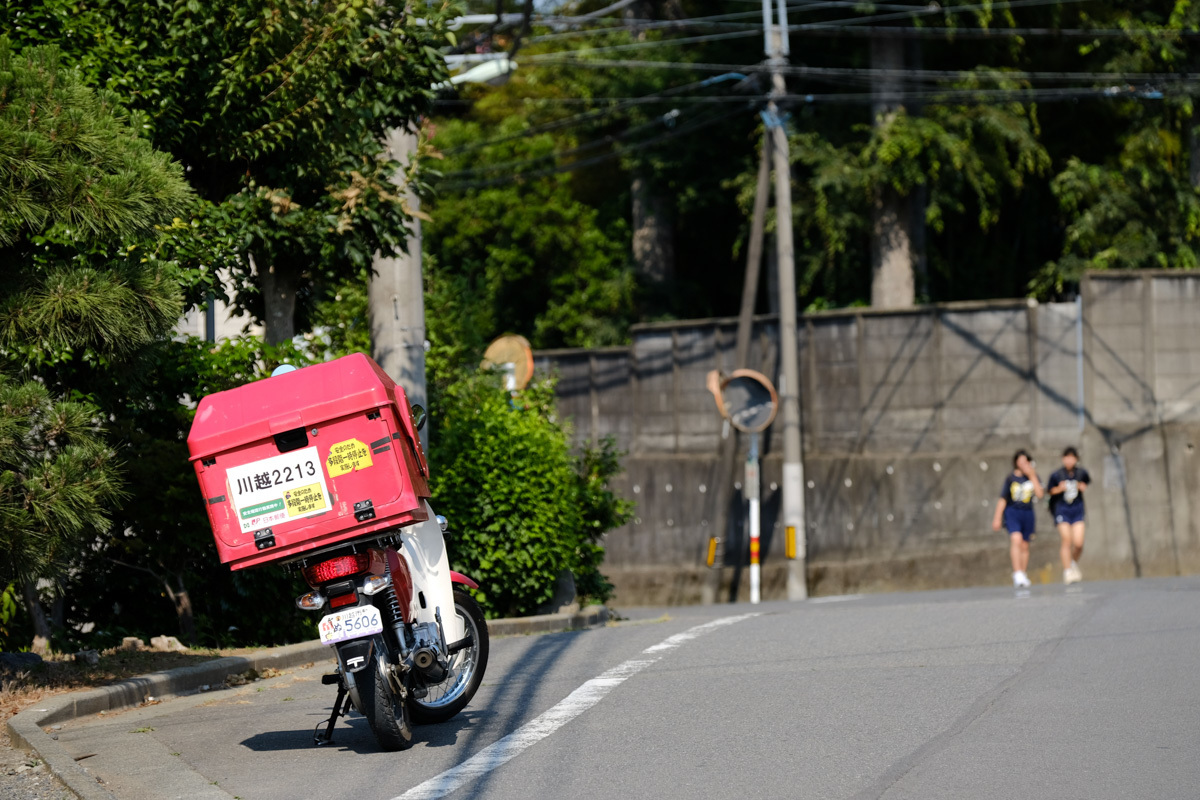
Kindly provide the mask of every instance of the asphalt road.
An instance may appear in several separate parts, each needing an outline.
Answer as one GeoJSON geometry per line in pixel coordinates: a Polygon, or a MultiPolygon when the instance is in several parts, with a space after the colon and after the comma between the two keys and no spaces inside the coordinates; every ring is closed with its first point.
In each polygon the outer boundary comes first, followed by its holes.
{"type": "Polygon", "coordinates": [[[311,731],[327,714],[335,690],[320,685],[321,666],[255,684],[65,726],[59,739],[122,799],[236,797],[251,800],[346,797],[361,800],[446,796],[452,798],[799,798],[1194,798],[1200,795],[1200,578],[1038,587],[1022,598],[1008,590],[988,589],[700,608],[639,611],[619,625],[583,632],[495,640],[484,686],[464,714],[445,725],[417,728],[418,743],[406,753],[381,754],[361,717],[340,721],[332,747],[313,748],[311,731]]]}

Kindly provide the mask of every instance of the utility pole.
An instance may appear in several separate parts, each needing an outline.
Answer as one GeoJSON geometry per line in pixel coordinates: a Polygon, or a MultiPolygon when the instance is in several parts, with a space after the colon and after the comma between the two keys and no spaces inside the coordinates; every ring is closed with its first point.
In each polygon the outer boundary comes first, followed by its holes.
{"type": "MultiPolygon", "coordinates": [[[[426,405],[425,348],[426,334],[421,263],[421,235],[420,220],[414,217],[411,221],[411,231],[405,252],[393,257],[375,256],[368,292],[369,319],[374,359],[394,381],[403,387],[410,403],[426,405]]],[[[408,166],[416,157],[418,141],[416,131],[399,128],[389,131],[384,141],[392,158],[408,166]]],[[[407,205],[414,210],[419,209],[419,198],[398,174],[392,181],[405,192],[407,205]]],[[[427,427],[421,431],[423,441],[427,438],[427,427]]]]}
{"type": "Polygon", "coordinates": [[[784,446],[782,493],[782,507],[788,555],[788,600],[807,599],[806,570],[806,533],[799,391],[798,341],[789,148],[785,125],[779,114],[777,98],[786,94],[786,85],[782,70],[789,54],[786,0],[777,0],[778,26],[772,24],[771,0],[762,0],[764,30],[766,35],[768,63],[771,69],[772,87],[767,112],[763,115],[773,142],[772,152],[776,186],[776,237],[780,315],[779,319],[781,370],[779,389],[784,446]]]}

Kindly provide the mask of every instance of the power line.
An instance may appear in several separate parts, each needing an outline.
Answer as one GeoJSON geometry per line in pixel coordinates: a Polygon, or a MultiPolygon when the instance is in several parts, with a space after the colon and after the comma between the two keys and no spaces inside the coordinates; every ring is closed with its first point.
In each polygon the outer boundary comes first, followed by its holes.
{"type": "MultiPolygon", "coordinates": [[[[959,80],[973,78],[1080,81],[1183,81],[1200,79],[1200,73],[1135,73],[1101,72],[1027,71],[996,70],[985,72],[966,70],[887,69],[848,67],[816,67],[796,65],[778,68],[786,75],[800,77],[859,77],[863,78],[902,77],[924,80],[959,80]]],[[[625,60],[586,60],[564,58],[556,60],[546,59],[538,63],[594,68],[658,69],[724,72],[735,71],[764,74],[770,72],[771,66],[760,64],[741,65],[716,63],[625,60]]]]}
{"type": "MultiPolygon", "coordinates": [[[[919,100],[926,105],[982,105],[1012,102],[1058,102],[1087,99],[1163,99],[1169,93],[1155,87],[1111,86],[1092,88],[968,89],[960,90],[898,92],[893,95],[897,101],[919,100]]],[[[665,134],[606,153],[555,167],[476,181],[454,181],[442,185],[445,189],[454,191],[495,186],[573,171],[624,155],[705,128],[729,118],[728,114],[718,112],[706,115],[665,134]]],[[[633,128],[623,134],[605,137],[576,147],[534,158],[494,165],[484,168],[447,173],[446,177],[501,170],[546,160],[563,158],[623,139],[648,128],[663,123],[660,119],[633,128]]],[[[869,92],[852,93],[817,93],[781,95],[776,100],[788,104],[871,104],[877,99],[869,92]]],[[[1200,83],[1173,87],[1185,90],[1176,94],[1200,95],[1200,83]]],[[[719,103],[746,98],[712,97],[692,99],[719,103]]],[[[659,100],[659,98],[624,98],[622,102],[637,100],[659,100]]],[[[755,100],[766,101],[765,95],[755,100]]]]}
{"type": "Polygon", "coordinates": [[[657,145],[683,135],[689,134],[723,121],[728,118],[724,114],[714,113],[665,134],[606,153],[555,167],[480,181],[451,182],[440,187],[452,191],[485,188],[575,171],[657,145]]]}
{"type": "MultiPolygon", "coordinates": [[[[996,103],[1037,101],[1046,102],[1086,99],[1141,99],[1160,100],[1168,96],[1200,96],[1200,83],[1168,87],[1170,91],[1151,86],[1120,86],[1077,88],[978,89],[925,90],[889,92],[888,97],[898,101],[915,100],[929,106],[942,105],[985,105],[996,103]]],[[[831,103],[838,104],[868,104],[877,102],[877,98],[868,92],[854,93],[814,93],[786,95],[784,99],[799,104],[831,103]]]]}
{"type": "MultiPolygon", "coordinates": [[[[651,94],[619,101],[615,107],[585,112],[563,119],[528,128],[521,131],[480,142],[475,142],[442,151],[447,155],[461,154],[512,141],[597,120],[615,116],[624,109],[661,99],[667,101],[683,92],[713,84],[714,78],[694,81],[651,94]]],[[[735,75],[740,78],[745,76],[735,75]]]]}
{"type": "Polygon", "coordinates": [[[1091,0],[1005,0],[997,3],[984,3],[973,5],[942,7],[934,3],[919,8],[888,14],[856,17],[817,23],[808,23],[787,26],[789,32],[801,31],[820,26],[852,26],[867,22],[880,22],[912,16],[927,16],[939,14],[956,14],[974,11],[1001,11],[1015,8],[1088,2],[1091,0]]]}
{"type": "MultiPolygon", "coordinates": [[[[935,5],[909,8],[894,13],[845,18],[836,20],[788,25],[789,33],[820,29],[851,27],[862,24],[881,22],[915,16],[926,16],[938,14],[950,15],[976,11],[995,11],[1016,8],[1086,2],[1090,0],[1007,0],[1001,3],[954,6],[943,8],[935,5]]],[[[524,60],[530,62],[553,56],[563,56],[569,54],[575,57],[601,53],[700,43],[746,37],[759,34],[762,26],[755,26],[754,30],[707,34],[692,37],[672,38],[607,46],[595,48],[584,48],[527,55],[524,60]]]]}
{"type": "MultiPolygon", "coordinates": [[[[532,37],[528,40],[530,44],[593,35],[604,35],[619,32],[636,32],[706,27],[731,30],[762,30],[761,22],[738,22],[734,20],[761,17],[761,11],[752,11],[670,20],[631,19],[611,20],[612,24],[591,28],[556,32],[532,37]]],[[[854,8],[861,5],[860,0],[818,0],[787,5],[790,12],[806,12],[837,8],[854,8]]],[[[910,11],[927,8],[925,6],[889,3],[877,3],[872,5],[875,9],[910,11]]],[[[573,18],[557,18],[553,20],[539,21],[539,25],[550,27],[562,27],[576,23],[573,18]]],[[[603,21],[589,19],[583,21],[589,23],[603,21]]]]}
{"type": "Polygon", "coordinates": [[[1066,29],[1044,28],[963,28],[897,26],[860,26],[852,27],[814,23],[804,27],[804,33],[812,35],[845,35],[862,37],[996,39],[1021,37],[1036,38],[1132,38],[1143,36],[1150,38],[1200,39],[1200,32],[1158,28],[1137,31],[1121,29],[1094,29],[1072,28],[1066,29]]]}
{"type": "MultiPolygon", "coordinates": [[[[1162,99],[1166,96],[1200,96],[1200,83],[1186,83],[1180,82],[1161,87],[1154,86],[1062,87],[1037,87],[1002,89],[951,88],[889,92],[888,97],[900,100],[921,100],[931,105],[977,101],[983,103],[988,100],[1001,102],[1063,99],[1135,97],[1149,99],[1162,99]]],[[[651,105],[658,103],[688,103],[698,105],[740,103],[753,104],[766,100],[765,94],[741,97],[725,96],[681,96],[670,98],[646,97],[622,98],[547,98],[540,101],[548,104],[573,105],[608,103],[651,105]]],[[[808,103],[826,102],[843,103],[872,103],[878,100],[871,91],[850,93],[792,93],[780,97],[791,102],[808,103]]]]}
{"type": "MultiPolygon", "coordinates": [[[[686,44],[695,44],[761,35],[761,26],[755,26],[750,29],[720,33],[704,34],[690,37],[670,38],[648,41],[630,43],[578,50],[554,51],[553,55],[564,53],[596,53],[643,49],[655,47],[674,46],[686,44]]],[[[533,54],[525,57],[525,61],[535,60],[545,54],[533,54]]]]}
{"type": "Polygon", "coordinates": [[[673,127],[681,114],[677,108],[657,118],[630,128],[618,134],[611,134],[565,150],[555,151],[539,156],[482,166],[445,173],[443,177],[454,177],[509,170],[548,160],[572,156],[607,145],[611,145],[649,129],[662,126],[673,127]]]}

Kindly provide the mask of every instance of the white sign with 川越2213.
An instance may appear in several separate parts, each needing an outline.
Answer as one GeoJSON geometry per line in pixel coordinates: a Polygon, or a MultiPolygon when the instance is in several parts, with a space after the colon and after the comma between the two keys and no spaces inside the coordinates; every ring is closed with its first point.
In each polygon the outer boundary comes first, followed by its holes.
{"type": "Polygon", "coordinates": [[[249,532],[329,511],[332,505],[317,447],[311,447],[227,469],[228,488],[242,532],[249,532]]]}
{"type": "Polygon", "coordinates": [[[331,644],[383,632],[383,627],[379,609],[370,605],[352,608],[325,616],[319,624],[320,639],[323,644],[331,644]]]}

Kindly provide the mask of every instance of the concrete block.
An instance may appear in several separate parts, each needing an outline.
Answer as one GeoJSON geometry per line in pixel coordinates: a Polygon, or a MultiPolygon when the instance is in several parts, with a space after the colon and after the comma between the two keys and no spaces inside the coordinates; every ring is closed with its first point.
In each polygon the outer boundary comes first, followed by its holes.
{"type": "Polygon", "coordinates": [[[176,637],[163,635],[151,638],[151,648],[158,651],[169,652],[184,652],[189,649],[179,641],[176,637]]]}

